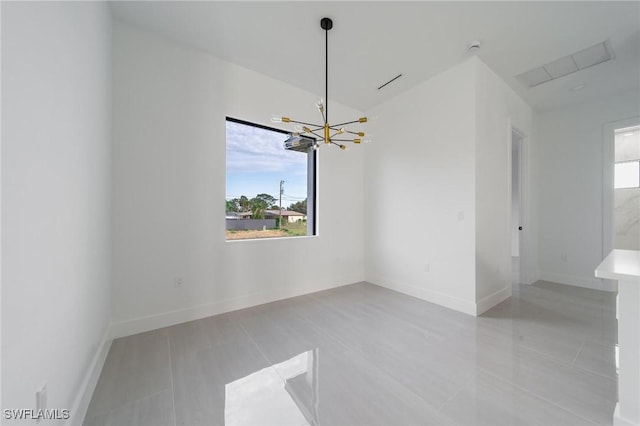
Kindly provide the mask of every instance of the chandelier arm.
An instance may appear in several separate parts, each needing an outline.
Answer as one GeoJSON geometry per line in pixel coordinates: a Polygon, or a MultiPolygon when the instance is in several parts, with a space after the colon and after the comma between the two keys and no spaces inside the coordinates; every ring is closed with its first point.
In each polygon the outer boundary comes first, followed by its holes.
{"type": "Polygon", "coordinates": [[[341,123],[334,125],[330,126],[331,128],[336,127],[338,127],[350,124],[358,123],[361,121],[359,120],[354,120],[352,121],[341,123]]]}
{"type": "Polygon", "coordinates": [[[324,137],[312,131],[310,133],[312,134],[320,139],[324,140],[324,137]]]}
{"type": "Polygon", "coordinates": [[[301,124],[316,127],[319,129],[323,128],[324,126],[317,124],[310,123],[298,121],[292,120],[288,121],[291,123],[301,124]]]}

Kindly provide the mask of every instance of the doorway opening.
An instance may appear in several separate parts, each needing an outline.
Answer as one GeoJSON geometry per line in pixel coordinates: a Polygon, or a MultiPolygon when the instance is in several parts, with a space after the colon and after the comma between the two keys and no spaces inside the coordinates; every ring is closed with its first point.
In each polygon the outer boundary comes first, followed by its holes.
{"type": "Polygon", "coordinates": [[[511,224],[510,228],[511,244],[511,280],[512,284],[518,284],[522,282],[522,264],[523,252],[522,248],[523,214],[523,163],[524,135],[512,126],[511,131],[511,224]]]}

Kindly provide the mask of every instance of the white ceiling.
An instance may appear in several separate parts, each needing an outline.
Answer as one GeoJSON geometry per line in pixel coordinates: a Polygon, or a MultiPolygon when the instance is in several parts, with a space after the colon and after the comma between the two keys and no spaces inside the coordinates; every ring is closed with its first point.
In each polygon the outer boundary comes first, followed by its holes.
{"type": "Polygon", "coordinates": [[[329,33],[329,98],[363,111],[367,110],[464,60],[469,54],[466,49],[470,41],[478,40],[483,44],[477,55],[538,111],[553,108],[625,91],[640,89],[640,2],[591,1],[587,2],[484,2],[480,1],[464,2],[179,2],[122,1],[110,3],[115,18],[210,52],[216,56],[315,93],[324,94],[324,32],[318,22],[326,15],[334,20],[334,27],[329,33]],[[532,88],[525,88],[514,76],[605,40],[609,41],[616,59],[532,88]],[[380,91],[376,88],[400,73],[404,76],[380,91]],[[575,92],[569,89],[582,84],[587,86],[575,92]]]}

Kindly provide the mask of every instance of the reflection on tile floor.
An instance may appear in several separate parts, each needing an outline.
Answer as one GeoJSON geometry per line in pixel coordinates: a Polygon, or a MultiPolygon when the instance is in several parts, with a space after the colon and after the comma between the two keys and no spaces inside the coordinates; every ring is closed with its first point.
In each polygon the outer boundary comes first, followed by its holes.
{"type": "Polygon", "coordinates": [[[513,297],[476,318],[364,282],[114,340],[85,419],[86,425],[392,425],[611,425],[616,396],[616,382],[613,347],[616,341],[615,294],[542,282],[529,286],[515,285],[513,297]]]}

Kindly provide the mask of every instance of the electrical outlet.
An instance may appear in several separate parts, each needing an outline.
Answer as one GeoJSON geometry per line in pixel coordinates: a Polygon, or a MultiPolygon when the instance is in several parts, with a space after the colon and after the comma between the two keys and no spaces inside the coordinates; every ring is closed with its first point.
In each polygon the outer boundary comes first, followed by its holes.
{"type": "Polygon", "coordinates": [[[175,277],[174,282],[174,286],[177,288],[183,287],[183,278],[181,277],[175,277]]]}
{"type": "Polygon", "coordinates": [[[563,262],[567,262],[567,254],[565,253],[561,253],[561,261],[563,262]]]}

